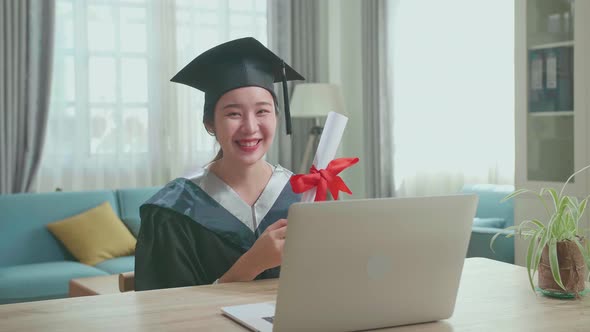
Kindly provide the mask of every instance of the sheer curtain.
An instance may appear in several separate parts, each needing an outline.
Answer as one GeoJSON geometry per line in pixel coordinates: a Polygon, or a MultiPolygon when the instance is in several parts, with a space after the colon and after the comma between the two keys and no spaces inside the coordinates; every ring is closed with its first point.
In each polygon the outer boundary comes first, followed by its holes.
{"type": "Polygon", "coordinates": [[[392,158],[392,144],[386,144],[392,142],[391,117],[391,71],[389,57],[387,19],[388,0],[366,0],[361,3],[362,25],[362,52],[363,96],[364,111],[363,113],[365,157],[365,184],[367,197],[373,198],[394,196],[394,184],[392,158]]]}
{"type": "Polygon", "coordinates": [[[514,184],[514,1],[478,0],[407,0],[393,1],[389,9],[393,79],[392,99],[393,103],[393,155],[396,192],[398,196],[413,196],[456,193],[465,183],[485,183],[514,184]]]}
{"type": "Polygon", "coordinates": [[[266,14],[266,0],[201,1],[187,0],[56,0],[56,36],[52,98],[44,153],[35,187],[37,191],[109,189],[161,185],[176,177],[189,175],[213,158],[216,148],[214,139],[207,134],[202,125],[203,94],[197,90],[169,82],[171,77],[198,54],[219,43],[240,37],[253,36],[266,45],[267,39],[266,14]]]}
{"type": "MultiPolygon", "coordinates": [[[[319,67],[319,38],[318,34],[319,26],[319,2],[315,0],[267,0],[268,6],[268,18],[269,48],[288,63],[305,78],[305,81],[294,81],[288,82],[289,97],[291,96],[295,86],[300,83],[317,82],[323,69],[319,67]]],[[[292,134],[287,137],[284,118],[282,86],[276,83],[275,90],[278,94],[279,102],[279,116],[281,120],[278,124],[279,128],[275,136],[275,140],[267,155],[269,163],[278,163],[294,172],[298,171],[299,163],[303,158],[304,150],[309,131],[314,125],[314,120],[302,118],[292,118],[292,134]]]]}

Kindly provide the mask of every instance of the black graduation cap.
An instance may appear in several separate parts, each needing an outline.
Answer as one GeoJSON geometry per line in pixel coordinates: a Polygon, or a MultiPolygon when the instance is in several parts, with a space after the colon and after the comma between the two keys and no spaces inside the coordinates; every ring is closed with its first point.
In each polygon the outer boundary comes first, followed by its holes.
{"type": "Polygon", "coordinates": [[[205,112],[213,112],[215,104],[224,93],[237,88],[249,86],[257,86],[267,89],[276,98],[274,91],[274,83],[282,81],[287,134],[291,134],[291,121],[287,88],[287,81],[294,80],[304,80],[304,78],[275,54],[254,38],[248,37],[223,43],[206,51],[194,59],[174,76],[170,81],[184,84],[205,92],[205,112]]]}

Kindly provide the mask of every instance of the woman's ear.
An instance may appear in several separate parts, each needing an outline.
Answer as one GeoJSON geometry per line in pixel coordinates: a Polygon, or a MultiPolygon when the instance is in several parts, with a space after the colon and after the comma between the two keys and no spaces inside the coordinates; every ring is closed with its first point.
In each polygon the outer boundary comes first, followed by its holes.
{"type": "Polygon", "coordinates": [[[212,136],[215,136],[215,132],[214,127],[212,124],[205,124],[205,128],[208,133],[212,136]]]}

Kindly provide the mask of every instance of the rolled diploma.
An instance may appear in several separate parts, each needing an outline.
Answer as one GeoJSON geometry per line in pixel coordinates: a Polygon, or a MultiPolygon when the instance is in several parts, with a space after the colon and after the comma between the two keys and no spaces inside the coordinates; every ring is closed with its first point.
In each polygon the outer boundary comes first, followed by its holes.
{"type": "MultiPolygon", "coordinates": [[[[348,120],[347,117],[339,113],[329,111],[324,128],[322,132],[318,146],[313,163],[318,170],[326,168],[329,162],[333,160],[335,156],[348,120]]],[[[301,202],[313,202],[316,194],[316,188],[313,188],[303,193],[301,202]]]]}

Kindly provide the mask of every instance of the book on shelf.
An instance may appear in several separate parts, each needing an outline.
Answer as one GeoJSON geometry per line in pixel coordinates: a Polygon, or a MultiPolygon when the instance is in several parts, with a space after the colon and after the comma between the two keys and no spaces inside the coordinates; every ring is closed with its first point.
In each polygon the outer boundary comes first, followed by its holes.
{"type": "Polygon", "coordinates": [[[541,49],[529,50],[529,112],[550,112],[573,111],[573,46],[564,46],[541,49]]]}

